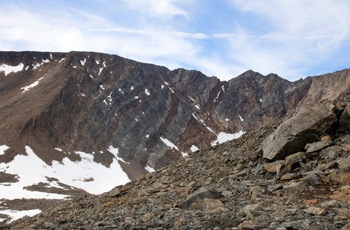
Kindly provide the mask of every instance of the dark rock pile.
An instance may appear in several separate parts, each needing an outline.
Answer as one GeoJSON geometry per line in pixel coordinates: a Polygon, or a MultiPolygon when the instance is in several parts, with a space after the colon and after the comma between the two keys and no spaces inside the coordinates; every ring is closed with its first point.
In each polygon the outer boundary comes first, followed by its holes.
{"type": "Polygon", "coordinates": [[[256,131],[251,132],[236,140],[194,153],[188,157],[156,171],[125,185],[117,187],[108,193],[97,196],[84,196],[52,208],[34,217],[23,219],[13,224],[12,229],[185,229],[325,229],[350,229],[350,99],[345,99],[330,103],[325,103],[301,109],[293,116],[279,125],[264,127],[256,131]]]}

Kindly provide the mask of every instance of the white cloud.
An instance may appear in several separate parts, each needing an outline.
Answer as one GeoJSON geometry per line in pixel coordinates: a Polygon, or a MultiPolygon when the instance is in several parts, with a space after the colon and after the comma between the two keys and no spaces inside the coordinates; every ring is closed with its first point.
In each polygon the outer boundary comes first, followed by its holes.
{"type": "Polygon", "coordinates": [[[150,17],[167,17],[182,16],[186,17],[188,16],[188,12],[182,7],[180,6],[191,4],[191,0],[188,1],[184,0],[160,0],[162,1],[156,0],[123,0],[124,4],[125,4],[132,9],[138,11],[143,14],[147,14],[150,17]]]}
{"type": "Polygon", "coordinates": [[[260,23],[269,24],[270,29],[263,33],[255,28],[245,28],[239,27],[235,32],[238,34],[222,34],[217,36],[229,41],[231,48],[236,54],[232,59],[238,63],[264,73],[273,72],[283,74],[284,77],[295,80],[303,76],[313,68],[331,58],[338,52],[344,42],[348,42],[349,38],[350,18],[347,16],[350,11],[350,1],[333,1],[327,0],[315,1],[306,1],[298,0],[290,1],[284,0],[258,1],[250,1],[232,0],[234,6],[257,17],[260,23]]]}
{"type": "Polygon", "coordinates": [[[345,63],[350,59],[344,54],[335,61],[339,52],[349,40],[350,17],[348,15],[350,2],[343,0],[311,0],[307,2],[299,0],[288,1],[284,0],[252,1],[229,0],[230,7],[225,2],[215,3],[202,2],[194,0],[187,1],[181,0],[132,0],[95,0],[80,6],[67,1],[63,3],[47,2],[39,7],[34,7],[24,2],[20,5],[15,5],[8,2],[0,7],[0,50],[70,51],[75,50],[103,52],[116,54],[139,61],[163,65],[171,69],[181,67],[199,70],[208,75],[215,75],[226,80],[250,69],[266,74],[273,72],[293,80],[303,77],[308,73],[316,74],[315,69],[333,60],[333,64],[345,63]],[[220,19],[220,24],[215,24],[218,16],[226,20],[220,19]]]}

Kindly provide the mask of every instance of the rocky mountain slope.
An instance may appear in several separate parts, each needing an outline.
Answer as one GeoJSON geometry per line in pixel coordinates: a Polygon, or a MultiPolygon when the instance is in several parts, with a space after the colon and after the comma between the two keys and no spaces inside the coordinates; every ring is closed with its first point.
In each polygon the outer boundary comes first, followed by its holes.
{"type": "Polygon", "coordinates": [[[350,93],[347,97],[332,101],[326,100],[312,106],[302,107],[292,116],[279,125],[263,127],[244,135],[239,139],[196,152],[179,161],[173,162],[170,166],[159,169],[123,186],[119,186],[107,193],[97,196],[88,195],[51,208],[35,217],[18,222],[12,229],[32,228],[38,229],[188,229],[350,229],[350,214],[349,210],[350,178],[350,93]]]}
{"type": "Polygon", "coordinates": [[[264,76],[250,70],[224,83],[215,77],[208,77],[197,71],[190,71],[182,69],[170,70],[164,67],[136,62],[114,55],[86,52],[55,53],[43,52],[0,52],[0,187],[1,191],[0,204],[0,215],[18,199],[34,208],[45,209],[47,205],[40,204],[32,199],[47,199],[51,203],[77,195],[87,193],[98,194],[108,191],[117,185],[124,184],[145,174],[170,164],[199,149],[204,149],[258,128],[277,122],[289,117],[303,106],[317,103],[326,100],[332,101],[345,95],[350,89],[349,69],[293,82],[287,81],[274,74],[264,76]]]}

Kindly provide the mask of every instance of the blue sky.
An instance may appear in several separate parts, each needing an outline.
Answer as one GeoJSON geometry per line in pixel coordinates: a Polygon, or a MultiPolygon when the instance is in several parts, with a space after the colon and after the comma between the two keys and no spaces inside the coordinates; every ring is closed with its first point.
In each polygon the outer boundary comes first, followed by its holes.
{"type": "Polygon", "coordinates": [[[350,1],[344,0],[143,0],[0,0],[0,50],[13,50],[17,51],[28,50],[66,52],[74,50],[79,51],[93,51],[114,54],[139,61],[165,66],[171,69],[182,68],[198,70],[209,76],[216,76],[223,80],[228,80],[249,69],[265,74],[274,73],[291,81],[310,76],[336,71],[350,67],[350,1]]]}

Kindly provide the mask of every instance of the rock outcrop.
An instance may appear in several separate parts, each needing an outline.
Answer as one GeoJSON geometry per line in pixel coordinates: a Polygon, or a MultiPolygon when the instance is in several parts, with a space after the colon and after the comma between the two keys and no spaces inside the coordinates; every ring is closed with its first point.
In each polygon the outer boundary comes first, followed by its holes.
{"type": "Polygon", "coordinates": [[[332,109],[323,104],[319,104],[313,106],[301,108],[294,116],[286,120],[278,127],[274,133],[264,140],[263,145],[264,158],[271,160],[276,159],[281,159],[293,153],[304,150],[306,144],[320,140],[322,136],[327,135],[327,129],[330,133],[333,124],[337,121],[337,116],[332,110],[332,109]]]}
{"type": "MultiPolygon", "coordinates": [[[[113,192],[95,196],[85,196],[52,208],[32,218],[27,218],[15,223],[11,229],[31,228],[36,229],[74,229],[79,228],[94,229],[259,229],[349,229],[350,225],[349,201],[350,187],[349,165],[350,143],[350,130],[334,125],[328,136],[307,144],[296,142],[299,147],[287,156],[265,159],[262,145],[266,139],[278,132],[284,127],[290,128],[283,123],[279,125],[267,126],[246,134],[236,140],[193,153],[189,156],[125,185],[115,188],[113,192]]],[[[321,118],[317,124],[321,128],[304,126],[305,130],[299,129],[299,133],[318,136],[320,131],[329,126],[329,120],[321,118]]],[[[342,103],[346,106],[336,112],[335,123],[339,123],[350,103],[350,98],[343,98],[342,103]]],[[[317,111],[323,114],[335,113],[331,106],[317,106],[317,111]]],[[[300,124],[306,116],[300,116],[300,111],[284,122],[289,123],[291,118],[300,124]]],[[[279,138],[284,139],[284,136],[275,136],[275,141],[279,138]]]]}

